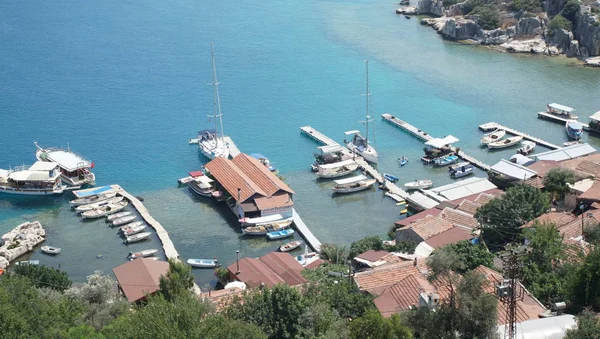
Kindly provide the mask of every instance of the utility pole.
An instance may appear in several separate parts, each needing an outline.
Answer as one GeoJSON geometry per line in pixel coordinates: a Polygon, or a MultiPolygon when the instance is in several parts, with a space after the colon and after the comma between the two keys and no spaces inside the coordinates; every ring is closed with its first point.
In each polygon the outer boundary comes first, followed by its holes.
{"type": "Polygon", "coordinates": [[[503,266],[503,280],[497,288],[498,297],[505,306],[506,310],[505,315],[505,321],[504,339],[512,339],[516,338],[517,308],[518,301],[523,300],[524,291],[518,282],[518,278],[520,274],[521,265],[519,257],[520,256],[516,251],[512,250],[509,254],[502,256],[503,266]]]}

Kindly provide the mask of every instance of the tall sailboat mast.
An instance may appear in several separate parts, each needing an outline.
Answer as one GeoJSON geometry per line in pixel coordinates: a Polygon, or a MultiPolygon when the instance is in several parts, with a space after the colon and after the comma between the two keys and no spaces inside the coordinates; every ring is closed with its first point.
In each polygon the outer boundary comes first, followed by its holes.
{"type": "Polygon", "coordinates": [[[368,64],[368,60],[365,60],[366,72],[366,101],[366,116],[365,120],[366,130],[365,141],[368,146],[369,130],[369,124],[370,120],[369,111],[369,97],[371,94],[369,90],[369,83],[368,64]]]}
{"type": "MultiPolygon", "coordinates": [[[[218,123],[215,119],[215,129],[216,132],[220,126],[220,133],[221,141],[224,135],[222,117],[220,102],[219,90],[218,87],[219,83],[217,78],[215,58],[214,49],[213,43],[211,41],[211,51],[212,69],[213,91],[214,113],[213,118],[218,119],[218,123]]],[[[219,137],[219,133],[217,132],[217,140],[219,137]]]]}

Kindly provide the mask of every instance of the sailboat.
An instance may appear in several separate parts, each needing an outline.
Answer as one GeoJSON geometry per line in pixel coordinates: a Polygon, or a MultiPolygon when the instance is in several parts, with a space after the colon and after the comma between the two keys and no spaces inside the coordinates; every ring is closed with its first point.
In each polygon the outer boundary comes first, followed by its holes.
{"type": "Polygon", "coordinates": [[[369,114],[369,98],[370,94],[369,89],[368,66],[368,60],[365,61],[366,69],[366,118],[364,123],[366,127],[366,133],[364,137],[363,137],[358,130],[354,130],[345,132],[346,135],[352,135],[352,139],[349,141],[345,141],[347,147],[353,152],[363,157],[367,161],[373,163],[378,163],[378,154],[374,147],[370,144],[368,140],[369,134],[369,123],[373,122],[372,118],[369,114]]]}
{"type": "Polygon", "coordinates": [[[211,42],[212,79],[213,92],[214,115],[208,117],[210,119],[214,119],[215,124],[215,128],[210,130],[203,130],[198,132],[198,143],[201,153],[206,157],[211,160],[218,157],[228,158],[230,154],[227,146],[224,140],[223,125],[218,86],[219,84],[217,78],[215,58],[213,45],[211,42]]]}

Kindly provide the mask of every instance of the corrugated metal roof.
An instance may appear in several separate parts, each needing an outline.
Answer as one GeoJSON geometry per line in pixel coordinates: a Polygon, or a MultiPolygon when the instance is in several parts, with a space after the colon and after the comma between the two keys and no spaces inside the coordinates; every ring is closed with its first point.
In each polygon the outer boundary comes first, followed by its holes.
{"type": "Polygon", "coordinates": [[[533,155],[533,158],[538,161],[541,160],[549,160],[562,161],[571,159],[594,153],[596,152],[596,149],[586,143],[584,144],[579,144],[566,147],[559,149],[546,152],[540,153],[533,155]]]}
{"type": "Polygon", "coordinates": [[[449,200],[453,200],[462,198],[471,195],[480,193],[489,190],[493,189],[497,187],[486,178],[475,177],[473,178],[465,179],[454,183],[434,188],[428,190],[436,193],[444,197],[449,200]]]}
{"type": "Polygon", "coordinates": [[[439,204],[439,202],[428,197],[419,192],[416,192],[412,194],[406,199],[424,209],[430,209],[434,207],[439,204]]]}
{"type": "Polygon", "coordinates": [[[526,180],[538,174],[533,170],[518,164],[502,159],[497,163],[491,167],[491,170],[509,177],[514,178],[520,180],[526,180]]]}

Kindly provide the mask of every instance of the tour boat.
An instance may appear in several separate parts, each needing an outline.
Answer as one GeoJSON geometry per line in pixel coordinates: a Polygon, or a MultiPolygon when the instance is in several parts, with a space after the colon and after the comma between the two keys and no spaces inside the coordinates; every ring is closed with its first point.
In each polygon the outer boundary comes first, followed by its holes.
{"type": "Polygon", "coordinates": [[[336,178],[348,175],[356,171],[360,167],[353,159],[349,159],[343,161],[331,164],[318,165],[316,173],[315,173],[318,178],[327,179],[336,178]]]}
{"type": "Polygon", "coordinates": [[[145,225],[147,224],[142,224],[140,225],[128,228],[126,230],[122,231],[123,236],[127,237],[141,232],[145,230],[147,226],[145,225]]]}
{"type": "Polygon", "coordinates": [[[196,178],[204,175],[205,174],[201,171],[191,171],[193,172],[189,172],[187,177],[182,178],[178,179],[178,184],[181,185],[185,185],[196,178]]]}
{"type": "Polygon", "coordinates": [[[580,140],[583,132],[583,125],[579,122],[574,120],[570,120],[566,122],[565,127],[566,133],[570,141],[571,140],[580,140]]]}
{"type": "Polygon", "coordinates": [[[311,169],[313,172],[317,172],[319,168],[317,167],[320,165],[332,164],[341,162],[345,160],[352,159],[352,156],[344,152],[344,148],[338,144],[333,145],[327,145],[318,147],[319,150],[319,154],[315,154],[315,160],[313,164],[311,164],[311,169]]]}
{"type": "Polygon", "coordinates": [[[440,167],[446,166],[452,164],[457,161],[459,160],[458,156],[454,155],[450,155],[440,158],[434,160],[434,165],[440,167]]]}
{"type": "Polygon", "coordinates": [[[547,113],[554,115],[558,117],[563,118],[574,120],[578,120],[578,117],[572,113],[575,109],[570,107],[555,103],[550,103],[552,104],[547,104],[546,111],[547,109],[547,113]]]}
{"type": "Polygon", "coordinates": [[[374,147],[369,143],[369,125],[373,120],[369,113],[370,106],[369,101],[370,94],[369,89],[368,64],[368,61],[369,60],[365,61],[366,71],[366,117],[364,123],[366,127],[366,132],[364,138],[358,130],[354,130],[345,132],[346,135],[352,135],[352,139],[349,141],[345,141],[347,147],[353,152],[363,157],[367,161],[373,163],[378,163],[378,154],[374,147]]]}
{"type": "MultiPolygon", "coordinates": [[[[70,201],[70,205],[74,207],[102,201],[115,197],[117,193],[113,191],[112,187],[108,186],[96,188],[91,192],[80,193],[81,191],[75,191],[74,193],[78,198],[70,201]]],[[[88,190],[83,190],[84,191],[88,190]]]]}
{"type": "Polygon", "coordinates": [[[130,252],[129,257],[130,260],[133,260],[139,258],[143,258],[147,257],[152,256],[157,253],[158,253],[158,249],[146,249],[148,250],[144,250],[136,252],[130,252]]]}
{"type": "Polygon", "coordinates": [[[269,240],[275,240],[289,237],[294,235],[295,231],[292,229],[287,229],[285,230],[276,231],[272,232],[268,232],[266,235],[269,240]]]}
{"type": "Polygon", "coordinates": [[[209,116],[209,121],[214,118],[215,125],[215,129],[209,130],[203,130],[198,133],[198,143],[201,153],[206,157],[211,160],[218,157],[227,158],[229,157],[230,153],[224,138],[223,126],[219,92],[214,51],[213,45],[211,42],[212,81],[213,91],[214,115],[209,116]],[[220,131],[218,133],[216,129],[220,127],[220,131]]]}
{"type": "Polygon", "coordinates": [[[404,156],[400,157],[402,158],[398,158],[398,163],[399,161],[400,166],[405,166],[408,162],[408,158],[404,156]]]}
{"type": "Polygon", "coordinates": [[[280,214],[275,214],[266,216],[261,217],[251,218],[246,217],[239,219],[239,221],[242,226],[246,226],[261,225],[270,223],[278,221],[288,220],[292,220],[292,218],[284,218],[284,216],[280,214]]]}
{"type": "Polygon", "coordinates": [[[108,199],[85,205],[78,206],[75,208],[76,212],[80,213],[94,209],[108,204],[112,204],[117,203],[123,200],[124,198],[120,196],[119,197],[115,197],[108,199]]]}
{"type": "Polygon", "coordinates": [[[144,232],[136,234],[129,236],[127,236],[124,241],[124,243],[130,244],[128,243],[138,242],[146,239],[149,238],[152,233],[150,232],[144,232]]]}
{"type": "Polygon", "coordinates": [[[299,247],[302,243],[302,241],[300,240],[295,240],[282,245],[279,247],[279,251],[282,252],[288,252],[293,250],[299,247]]]}
{"type": "Polygon", "coordinates": [[[521,154],[526,155],[534,151],[536,146],[535,142],[529,141],[522,141],[521,144],[523,146],[516,151],[521,154]]]}
{"type": "Polygon", "coordinates": [[[123,232],[131,228],[133,228],[141,225],[145,223],[142,221],[135,221],[133,222],[132,222],[120,227],[120,231],[123,232]]]}
{"type": "Polygon", "coordinates": [[[391,182],[395,182],[399,180],[399,178],[398,177],[388,173],[383,173],[383,178],[391,182]]]}
{"type": "Polygon", "coordinates": [[[13,169],[7,170],[0,169],[0,193],[24,195],[49,195],[62,194],[65,188],[61,183],[59,166],[54,163],[44,162],[38,161],[29,167],[25,166],[20,166],[13,169]]]}
{"type": "Polygon", "coordinates": [[[188,186],[191,191],[196,194],[203,197],[211,197],[214,191],[213,180],[206,176],[199,176],[188,182],[188,186]]]}
{"type": "Polygon", "coordinates": [[[123,211],[125,212],[121,212],[107,216],[107,221],[110,222],[116,219],[127,216],[132,214],[134,212],[128,211],[123,211]]]}
{"type": "Polygon", "coordinates": [[[125,208],[128,204],[125,200],[118,203],[105,205],[92,210],[83,212],[81,215],[83,219],[97,218],[109,215],[117,212],[125,208]]]}
{"type": "Polygon", "coordinates": [[[405,183],[404,186],[407,190],[414,190],[425,189],[429,188],[433,186],[433,182],[432,181],[428,179],[423,179],[425,180],[416,180],[413,182],[405,183]]]}
{"type": "Polygon", "coordinates": [[[454,179],[466,176],[474,173],[474,169],[473,165],[469,164],[460,167],[453,169],[455,170],[450,171],[450,177],[454,179]]]}
{"type": "Polygon", "coordinates": [[[350,178],[337,180],[335,181],[336,185],[332,188],[335,193],[343,194],[355,192],[364,190],[368,189],[372,187],[376,181],[375,179],[370,179],[363,175],[359,175],[350,178]]]}
{"type": "Polygon", "coordinates": [[[61,248],[50,246],[42,246],[41,248],[42,252],[47,254],[54,255],[55,255],[61,252],[61,248]]]}
{"type": "Polygon", "coordinates": [[[91,171],[94,167],[94,163],[68,148],[67,149],[55,148],[43,148],[39,146],[37,142],[33,142],[37,149],[36,154],[36,158],[40,161],[56,163],[61,168],[61,178],[64,183],[71,186],[95,185],[95,175],[91,171]]]}
{"type": "Polygon", "coordinates": [[[487,145],[489,149],[498,149],[510,147],[520,142],[523,138],[523,136],[519,135],[515,136],[504,139],[494,142],[492,142],[487,145]]]}
{"type": "Polygon", "coordinates": [[[242,233],[245,235],[264,235],[269,232],[278,231],[286,229],[290,227],[292,223],[292,219],[284,219],[286,220],[277,221],[269,223],[262,224],[258,224],[254,226],[249,226],[242,228],[242,233]]]}
{"type": "Polygon", "coordinates": [[[130,215],[122,217],[112,220],[112,225],[115,226],[119,226],[124,225],[131,222],[137,218],[137,216],[135,215],[130,215]]]}
{"type": "Polygon", "coordinates": [[[190,266],[198,268],[215,268],[220,266],[220,264],[217,259],[188,259],[187,262],[190,266]]]}
{"type": "Polygon", "coordinates": [[[489,134],[485,134],[483,138],[481,139],[480,144],[484,146],[492,142],[494,142],[500,140],[506,133],[506,131],[502,129],[497,129],[489,134]]]}
{"type": "Polygon", "coordinates": [[[250,154],[250,156],[256,159],[262,164],[270,171],[274,173],[278,173],[278,169],[274,166],[273,165],[267,157],[259,153],[254,153],[250,154]]]}

